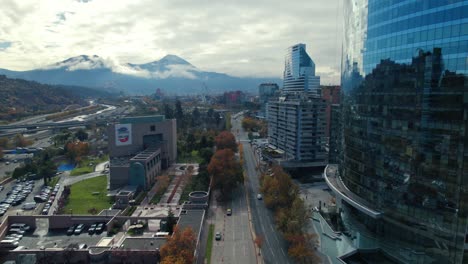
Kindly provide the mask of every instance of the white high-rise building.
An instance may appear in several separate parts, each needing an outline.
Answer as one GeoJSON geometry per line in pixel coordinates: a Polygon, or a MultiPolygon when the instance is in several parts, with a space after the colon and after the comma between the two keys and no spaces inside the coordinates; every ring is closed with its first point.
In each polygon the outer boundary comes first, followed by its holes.
{"type": "Polygon", "coordinates": [[[320,77],[315,75],[315,64],[309,56],[306,51],[306,44],[297,44],[288,48],[285,58],[285,66],[283,78],[283,87],[282,91],[287,93],[292,92],[306,92],[311,95],[315,95],[320,96],[320,77]]]}

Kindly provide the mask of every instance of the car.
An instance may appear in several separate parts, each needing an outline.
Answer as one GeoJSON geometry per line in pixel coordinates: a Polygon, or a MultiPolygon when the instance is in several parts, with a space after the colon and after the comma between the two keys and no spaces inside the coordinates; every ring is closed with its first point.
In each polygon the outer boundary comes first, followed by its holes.
{"type": "Polygon", "coordinates": [[[77,226],[74,225],[72,226],[71,226],[67,229],[66,233],[67,235],[71,235],[74,234],[75,227],[77,226]]]}
{"type": "Polygon", "coordinates": [[[4,237],[4,240],[13,240],[17,241],[20,239],[14,236],[9,235],[9,236],[4,237]]]}
{"type": "Polygon", "coordinates": [[[216,232],[215,237],[216,240],[219,241],[220,241],[222,237],[220,232],[216,232]]]}
{"type": "Polygon", "coordinates": [[[85,226],[84,224],[80,224],[75,228],[74,233],[76,235],[77,235],[81,234],[85,227],[85,226]]]}
{"type": "Polygon", "coordinates": [[[34,195],[34,200],[36,203],[40,203],[48,201],[47,200],[47,198],[42,197],[44,196],[37,195],[35,197],[34,195]]]}
{"type": "Polygon", "coordinates": [[[96,230],[97,224],[92,224],[88,230],[88,234],[90,234],[90,235],[96,232],[96,230]]]}
{"type": "Polygon", "coordinates": [[[84,244],[79,244],[78,249],[87,249],[88,245],[87,247],[87,244],[86,244],[82,243],[84,244]]]}
{"type": "Polygon", "coordinates": [[[9,231],[10,234],[15,233],[20,234],[24,234],[25,232],[26,231],[19,229],[21,228],[10,228],[9,231]]]}
{"type": "Polygon", "coordinates": [[[49,211],[49,209],[45,208],[44,208],[41,213],[43,215],[47,215],[49,211]]]}
{"type": "Polygon", "coordinates": [[[96,228],[95,232],[98,233],[100,233],[104,231],[104,228],[105,224],[103,223],[98,223],[96,227],[96,228]]]}
{"type": "Polygon", "coordinates": [[[23,237],[23,235],[21,234],[12,234],[8,236],[13,237],[17,239],[17,240],[21,240],[23,237]]]}
{"type": "Polygon", "coordinates": [[[10,228],[15,228],[25,231],[27,231],[31,229],[29,225],[22,223],[14,223],[10,225],[10,228]]]}
{"type": "Polygon", "coordinates": [[[6,161],[5,164],[8,165],[11,163],[8,161],[6,161]]]}
{"type": "Polygon", "coordinates": [[[227,209],[227,215],[230,216],[232,215],[232,210],[231,209],[227,209]]]}
{"type": "Polygon", "coordinates": [[[262,200],[263,198],[261,194],[257,194],[257,198],[258,200],[262,200]]]}

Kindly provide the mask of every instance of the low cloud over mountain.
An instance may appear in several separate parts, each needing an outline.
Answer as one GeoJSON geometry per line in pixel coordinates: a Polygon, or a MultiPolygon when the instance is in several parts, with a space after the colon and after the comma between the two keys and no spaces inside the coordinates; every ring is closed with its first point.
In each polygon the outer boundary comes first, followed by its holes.
{"type": "Polygon", "coordinates": [[[175,55],[168,55],[159,60],[148,63],[140,64],[127,63],[122,65],[110,59],[102,58],[96,55],[80,55],[39,69],[28,71],[12,71],[0,69],[0,73],[11,77],[37,81],[43,83],[72,85],[93,87],[105,89],[110,88],[123,91],[129,94],[149,94],[159,88],[169,94],[191,94],[201,92],[205,84],[211,92],[222,92],[228,90],[239,90],[256,92],[258,85],[262,82],[275,82],[280,83],[281,79],[273,78],[245,78],[235,77],[220,73],[202,71],[187,61],[175,55]]]}

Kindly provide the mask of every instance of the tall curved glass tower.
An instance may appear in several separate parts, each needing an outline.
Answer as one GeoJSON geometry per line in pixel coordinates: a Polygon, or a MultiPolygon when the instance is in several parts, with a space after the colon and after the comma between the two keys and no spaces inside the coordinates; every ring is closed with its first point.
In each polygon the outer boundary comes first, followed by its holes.
{"type": "Polygon", "coordinates": [[[285,68],[283,78],[283,92],[306,92],[312,95],[320,96],[320,77],[315,75],[315,64],[309,56],[306,51],[306,44],[297,44],[292,46],[287,49],[287,53],[285,57],[285,68]]]}
{"type": "Polygon", "coordinates": [[[353,242],[357,248],[379,248],[405,263],[468,263],[467,243],[468,187],[468,1],[456,0],[345,0],[345,31],[342,64],[342,93],[340,156],[338,165],[329,165],[325,172],[327,182],[336,195],[344,225],[352,234],[353,242]]]}

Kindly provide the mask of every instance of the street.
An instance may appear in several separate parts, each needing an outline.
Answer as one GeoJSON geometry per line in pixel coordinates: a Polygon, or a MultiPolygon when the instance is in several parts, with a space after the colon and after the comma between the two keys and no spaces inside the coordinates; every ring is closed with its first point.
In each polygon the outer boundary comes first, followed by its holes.
{"type": "Polygon", "coordinates": [[[248,140],[247,135],[243,130],[241,125],[242,115],[238,118],[232,120],[233,131],[240,131],[234,134],[243,145],[244,159],[244,170],[247,176],[246,185],[251,212],[252,221],[256,235],[263,237],[263,245],[261,251],[265,263],[278,263],[282,264],[289,263],[295,263],[287,256],[287,244],[280,233],[275,229],[274,216],[270,210],[266,208],[262,200],[258,200],[256,197],[259,192],[259,173],[256,169],[256,160],[254,156],[252,148],[248,140]]]}

